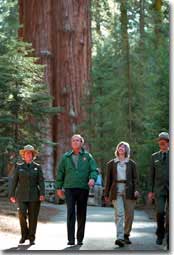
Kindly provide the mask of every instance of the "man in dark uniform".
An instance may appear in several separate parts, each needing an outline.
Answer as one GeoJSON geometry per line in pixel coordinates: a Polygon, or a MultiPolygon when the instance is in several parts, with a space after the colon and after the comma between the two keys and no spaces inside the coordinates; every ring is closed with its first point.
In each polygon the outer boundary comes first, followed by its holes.
{"type": "Polygon", "coordinates": [[[161,245],[165,236],[166,232],[167,248],[169,248],[169,134],[165,132],[163,132],[159,134],[158,143],[159,143],[160,151],[156,152],[157,153],[152,154],[151,166],[150,177],[150,191],[148,195],[148,197],[150,201],[155,200],[156,213],[157,225],[157,229],[156,233],[157,237],[156,244],[161,245]]]}
{"type": "Polygon", "coordinates": [[[16,198],[19,206],[18,211],[19,209],[19,218],[21,230],[21,238],[19,243],[24,243],[26,239],[30,239],[30,244],[33,245],[35,240],[35,235],[37,224],[37,220],[39,212],[40,206],[40,202],[45,200],[44,196],[45,192],[44,185],[44,180],[41,167],[38,163],[34,162],[33,160],[38,153],[34,148],[34,147],[30,145],[26,145],[23,150],[20,150],[19,153],[24,161],[17,164],[14,173],[12,182],[12,186],[10,194],[10,201],[15,204],[16,198]],[[27,223],[27,214],[28,216],[29,226],[27,223]]]}

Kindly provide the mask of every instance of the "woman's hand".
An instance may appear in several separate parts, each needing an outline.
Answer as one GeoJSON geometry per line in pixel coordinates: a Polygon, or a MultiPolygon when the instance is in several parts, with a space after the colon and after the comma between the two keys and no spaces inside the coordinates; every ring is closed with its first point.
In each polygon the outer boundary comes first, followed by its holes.
{"type": "Polygon", "coordinates": [[[104,197],[106,203],[108,204],[109,202],[109,197],[104,197]]]}
{"type": "Polygon", "coordinates": [[[12,203],[16,203],[16,198],[14,197],[10,197],[10,202],[12,203]]]}
{"type": "Polygon", "coordinates": [[[44,201],[45,200],[45,196],[43,195],[42,194],[39,198],[40,201],[44,201]]]}

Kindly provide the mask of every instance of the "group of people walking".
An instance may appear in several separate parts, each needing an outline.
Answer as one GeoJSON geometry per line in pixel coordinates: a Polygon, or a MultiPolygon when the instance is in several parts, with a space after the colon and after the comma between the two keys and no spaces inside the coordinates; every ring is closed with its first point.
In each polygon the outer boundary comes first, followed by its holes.
{"type": "MultiPolygon", "coordinates": [[[[84,139],[80,134],[74,134],[71,139],[71,150],[67,152],[62,156],[58,165],[56,184],[57,194],[59,198],[66,198],[67,210],[67,223],[68,245],[74,245],[77,238],[77,245],[83,245],[87,210],[87,205],[89,189],[93,187],[97,179],[98,173],[97,165],[92,155],[84,149],[84,139]],[[77,217],[77,232],[75,236],[75,231],[76,215],[77,217]]],[[[104,193],[106,203],[112,203],[115,211],[116,235],[115,245],[122,247],[126,244],[131,244],[130,235],[134,218],[134,210],[137,198],[140,196],[136,163],[130,157],[130,147],[128,143],[122,141],[116,146],[115,157],[107,163],[107,168],[104,193]]],[[[19,217],[21,229],[21,236],[20,243],[24,243],[29,238],[30,244],[34,245],[38,214],[40,206],[40,202],[45,200],[44,180],[42,170],[40,165],[34,161],[38,153],[32,145],[27,145],[19,152],[23,161],[17,164],[14,172],[10,194],[10,202],[15,203],[17,198],[19,209],[19,217]]],[[[156,244],[161,245],[166,235],[167,245],[169,249],[169,135],[165,131],[159,134],[158,140],[160,151],[153,154],[151,163],[149,191],[148,198],[151,202],[155,199],[157,222],[157,229],[156,233],[157,237],[156,244]]]]}

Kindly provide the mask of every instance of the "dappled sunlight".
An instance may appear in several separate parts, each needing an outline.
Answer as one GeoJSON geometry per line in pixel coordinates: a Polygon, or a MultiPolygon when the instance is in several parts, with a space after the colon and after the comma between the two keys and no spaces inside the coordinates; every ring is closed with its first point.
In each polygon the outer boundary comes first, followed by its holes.
{"type": "Polygon", "coordinates": [[[156,224],[155,222],[147,222],[141,221],[143,222],[133,222],[133,228],[139,229],[142,228],[153,228],[157,225],[156,224]]]}

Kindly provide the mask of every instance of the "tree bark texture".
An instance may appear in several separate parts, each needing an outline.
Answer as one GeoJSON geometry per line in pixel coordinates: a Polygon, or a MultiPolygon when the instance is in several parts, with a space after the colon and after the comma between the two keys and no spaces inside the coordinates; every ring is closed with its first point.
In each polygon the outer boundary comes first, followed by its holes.
{"type": "Polygon", "coordinates": [[[36,56],[40,57],[40,62],[46,65],[45,72],[45,80],[48,84],[50,94],[54,97],[53,102],[53,106],[59,106],[63,107],[63,112],[58,114],[49,124],[48,133],[48,138],[52,140],[58,144],[54,150],[47,145],[45,149],[45,160],[44,167],[46,171],[47,180],[55,177],[57,163],[62,153],[69,149],[70,143],[70,138],[77,129],[78,124],[84,119],[85,115],[81,105],[81,101],[85,93],[88,89],[89,83],[91,59],[90,3],[90,0],[19,0],[19,12],[20,24],[24,24],[19,32],[19,36],[23,41],[31,42],[33,47],[36,51],[36,56]]]}

